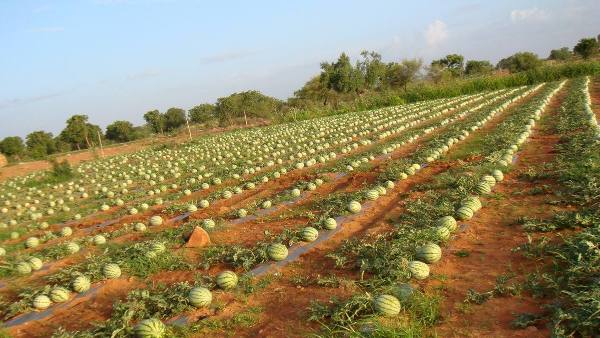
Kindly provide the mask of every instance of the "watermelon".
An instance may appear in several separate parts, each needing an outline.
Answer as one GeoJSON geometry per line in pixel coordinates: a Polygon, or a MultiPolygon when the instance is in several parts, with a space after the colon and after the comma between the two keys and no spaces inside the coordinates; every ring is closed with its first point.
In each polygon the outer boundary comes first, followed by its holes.
{"type": "Polygon", "coordinates": [[[202,287],[195,287],[190,290],[188,297],[189,303],[198,308],[207,307],[212,301],[212,294],[210,290],[206,288],[202,287]]]}
{"type": "Polygon", "coordinates": [[[163,220],[161,216],[157,215],[150,217],[150,225],[154,226],[158,226],[163,224],[163,220]]]}
{"type": "Polygon", "coordinates": [[[489,184],[490,183],[483,181],[485,182],[479,182],[475,188],[476,191],[480,194],[488,194],[491,192],[491,188],[489,184]]]}
{"type": "Polygon", "coordinates": [[[318,237],[318,230],[313,227],[308,226],[301,230],[300,235],[303,241],[307,242],[311,242],[315,241],[318,237]]]}
{"type": "Polygon", "coordinates": [[[384,295],[379,296],[375,298],[373,304],[376,312],[382,315],[387,316],[394,316],[399,314],[401,309],[400,301],[395,297],[391,295],[384,295]]]}
{"type": "Polygon", "coordinates": [[[36,257],[31,257],[28,261],[28,263],[30,266],[32,270],[38,270],[42,268],[43,264],[42,260],[36,257]]]}
{"type": "Polygon", "coordinates": [[[355,214],[360,212],[362,208],[360,203],[356,201],[351,201],[348,205],[347,207],[348,211],[355,214]]]}
{"type": "Polygon", "coordinates": [[[476,196],[470,196],[466,198],[461,202],[461,206],[467,207],[474,211],[475,212],[481,209],[482,205],[480,199],[476,196]]]}
{"type": "Polygon", "coordinates": [[[468,220],[472,218],[474,213],[472,209],[468,207],[461,207],[456,211],[456,215],[459,220],[468,220]]]}
{"type": "Polygon", "coordinates": [[[90,281],[87,277],[83,276],[79,276],[75,278],[71,284],[73,290],[79,293],[82,293],[90,289],[90,281]]]}
{"type": "Polygon", "coordinates": [[[394,182],[389,180],[384,183],[386,188],[389,189],[393,189],[395,186],[394,182]]]}
{"type": "Polygon", "coordinates": [[[105,278],[110,279],[115,279],[120,277],[121,275],[121,271],[120,266],[114,263],[110,263],[103,266],[103,274],[105,278]]]}
{"type": "Polygon", "coordinates": [[[189,213],[196,212],[197,210],[197,209],[196,205],[192,204],[189,204],[187,207],[187,212],[191,212],[189,213]]]}
{"type": "Polygon", "coordinates": [[[296,188],[292,190],[291,194],[293,197],[297,197],[300,196],[301,192],[299,189],[296,188]]]}
{"type": "Polygon", "coordinates": [[[412,274],[410,275],[416,279],[421,280],[426,279],[429,275],[430,271],[429,266],[425,263],[418,261],[411,261],[408,266],[408,270],[412,274]]]}
{"type": "Polygon", "coordinates": [[[154,318],[149,319],[145,319],[138,323],[134,328],[134,333],[136,337],[143,338],[161,338],[164,336],[166,329],[165,325],[158,319],[154,318]]]}
{"type": "Polygon", "coordinates": [[[446,227],[452,232],[456,231],[458,227],[457,223],[454,217],[452,216],[445,216],[440,218],[436,221],[436,225],[438,226],[442,226],[446,227]]]}
{"type": "Polygon", "coordinates": [[[210,219],[204,219],[202,222],[202,227],[205,229],[212,229],[214,228],[216,224],[215,224],[214,220],[210,219]]]}
{"type": "Polygon", "coordinates": [[[76,243],[74,242],[70,242],[66,244],[66,248],[69,253],[72,254],[76,253],[80,250],[80,246],[76,243]]]}
{"type": "Polygon", "coordinates": [[[261,203],[261,207],[264,209],[267,209],[271,207],[272,206],[272,202],[269,200],[267,200],[261,203]]]}
{"type": "Polygon", "coordinates": [[[238,210],[237,209],[236,215],[238,218],[242,218],[247,216],[248,212],[244,209],[243,208],[238,210]]]}
{"type": "Polygon", "coordinates": [[[68,227],[63,227],[60,232],[60,236],[63,237],[67,237],[72,235],[72,230],[71,228],[67,226],[68,227]]]}
{"type": "Polygon", "coordinates": [[[269,256],[269,257],[275,261],[280,261],[284,259],[288,256],[288,248],[284,245],[279,243],[275,243],[268,246],[267,252],[269,256]]]}
{"type": "Polygon", "coordinates": [[[336,228],[337,228],[337,223],[335,219],[333,218],[328,218],[324,221],[323,226],[326,230],[332,230],[336,228]]]}
{"type": "Polygon", "coordinates": [[[97,235],[93,237],[93,243],[96,245],[102,245],[106,243],[106,238],[104,236],[100,235],[97,235]]]}
{"type": "Polygon", "coordinates": [[[4,248],[0,247],[0,257],[5,255],[6,254],[6,250],[4,248]]]}
{"type": "Polygon", "coordinates": [[[417,249],[416,255],[417,259],[429,264],[438,262],[441,258],[441,248],[437,244],[431,243],[427,243],[417,249]]]}
{"type": "Polygon", "coordinates": [[[499,182],[503,180],[504,178],[503,172],[501,170],[495,169],[497,170],[493,170],[491,174],[497,182],[499,182]]]}
{"type": "Polygon", "coordinates": [[[377,186],[375,190],[378,192],[379,196],[381,196],[386,195],[387,191],[385,187],[381,186],[377,186]]]}
{"type": "Polygon", "coordinates": [[[496,179],[491,175],[486,175],[482,177],[482,181],[486,182],[491,187],[495,186],[496,182],[496,179]]]}
{"type": "Polygon", "coordinates": [[[66,288],[62,287],[56,287],[51,290],[49,296],[53,303],[54,302],[56,303],[65,302],[69,299],[70,293],[66,288]]]}
{"type": "Polygon", "coordinates": [[[39,239],[36,237],[29,237],[25,242],[25,247],[28,248],[34,248],[38,246],[39,244],[39,239]]]}
{"type": "Polygon", "coordinates": [[[40,310],[47,309],[51,304],[52,303],[49,297],[45,295],[37,295],[33,300],[33,304],[32,304],[34,308],[40,310]]]}
{"type": "Polygon", "coordinates": [[[441,241],[447,241],[450,237],[450,231],[448,227],[444,226],[438,226],[434,228],[434,230],[435,236],[441,241]]]}
{"type": "Polygon", "coordinates": [[[415,288],[411,285],[407,283],[402,283],[397,286],[393,288],[392,293],[394,296],[398,298],[401,302],[405,302],[411,299],[415,292],[415,288]]]}
{"type": "Polygon", "coordinates": [[[26,262],[19,262],[16,266],[16,271],[20,274],[28,274],[32,272],[32,269],[30,265],[26,262]]]}
{"type": "Polygon", "coordinates": [[[372,201],[376,200],[379,196],[379,192],[375,189],[371,189],[373,190],[369,190],[366,194],[366,197],[367,199],[372,201]]]}
{"type": "Polygon", "coordinates": [[[146,230],[146,225],[143,223],[139,222],[134,225],[134,230],[140,232],[142,232],[146,230]]]}
{"type": "Polygon", "coordinates": [[[207,200],[204,199],[199,202],[199,206],[202,208],[208,208],[210,204],[208,200],[207,200]]]}
{"type": "Polygon", "coordinates": [[[237,284],[238,282],[238,278],[236,274],[234,272],[230,271],[224,271],[217,275],[216,282],[218,286],[222,289],[226,290],[234,288],[237,284]]]}

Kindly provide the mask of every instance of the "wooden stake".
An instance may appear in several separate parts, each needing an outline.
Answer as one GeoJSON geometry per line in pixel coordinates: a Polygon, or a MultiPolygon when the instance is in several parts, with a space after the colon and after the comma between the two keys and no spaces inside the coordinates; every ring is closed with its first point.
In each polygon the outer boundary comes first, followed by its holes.
{"type": "Polygon", "coordinates": [[[186,122],[189,138],[190,142],[192,140],[192,136],[189,124],[189,120],[187,116],[186,117],[186,122]]]}

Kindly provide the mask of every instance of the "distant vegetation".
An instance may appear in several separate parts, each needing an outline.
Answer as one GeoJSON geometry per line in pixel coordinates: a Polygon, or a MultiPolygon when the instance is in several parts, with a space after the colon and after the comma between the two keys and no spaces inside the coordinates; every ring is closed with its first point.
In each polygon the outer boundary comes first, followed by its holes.
{"type": "Polygon", "coordinates": [[[6,155],[10,161],[20,161],[30,159],[44,159],[53,154],[96,147],[100,142],[107,144],[127,142],[157,134],[175,133],[188,122],[194,124],[202,124],[207,127],[241,124],[248,125],[248,119],[265,119],[275,123],[291,121],[358,110],[372,109],[422,100],[453,96],[489,90],[555,80],[560,78],[596,74],[600,73],[600,62],[593,60],[599,53],[599,42],[593,38],[583,38],[575,45],[572,51],[567,47],[552,50],[545,61],[532,52],[520,52],[502,59],[494,67],[488,60],[466,60],[461,54],[450,54],[425,66],[421,59],[405,59],[398,62],[384,62],[377,52],[362,51],[360,60],[353,64],[348,56],[343,52],[335,62],[322,62],[321,73],[315,76],[285,101],[264,95],[258,91],[252,90],[236,93],[220,98],[214,103],[202,103],[188,110],[172,107],[162,114],[158,109],[147,112],[143,115],[146,125],[136,126],[127,121],[116,121],[108,125],[104,131],[98,126],[88,122],[88,115],[75,115],[69,118],[63,131],[57,136],[45,131],[33,131],[24,140],[17,136],[6,137],[0,143],[0,152],[6,155]]]}

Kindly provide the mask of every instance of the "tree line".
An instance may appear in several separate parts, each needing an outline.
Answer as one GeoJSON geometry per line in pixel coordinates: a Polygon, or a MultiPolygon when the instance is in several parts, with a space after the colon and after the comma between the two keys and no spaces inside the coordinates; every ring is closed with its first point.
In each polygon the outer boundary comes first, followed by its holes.
{"type": "Polygon", "coordinates": [[[203,103],[188,110],[173,107],[162,113],[158,110],[147,111],[144,115],[145,125],[135,127],[131,122],[122,120],[111,122],[104,131],[97,125],[90,123],[87,115],[75,115],[67,119],[65,128],[57,135],[44,131],[35,131],[27,135],[25,140],[17,136],[6,137],[0,143],[0,151],[11,160],[34,159],[43,159],[52,154],[97,147],[99,142],[114,143],[128,142],[154,134],[162,134],[176,132],[187,123],[225,126],[239,123],[248,124],[248,118],[276,119],[289,120],[290,116],[295,119],[298,114],[309,117],[334,111],[353,110],[365,108],[359,104],[365,100],[384,100],[369,106],[380,106],[404,103],[407,97],[427,97],[426,89],[423,84],[433,85],[450,84],[457,81],[494,75],[498,73],[520,73],[538,69],[545,63],[559,63],[579,59],[588,59],[599,54],[599,41],[593,38],[583,38],[571,49],[567,47],[553,50],[545,60],[530,52],[520,52],[500,60],[495,66],[487,60],[466,60],[461,54],[449,54],[426,65],[419,59],[404,59],[397,62],[384,62],[380,54],[370,51],[361,52],[360,59],[353,64],[348,54],[342,53],[335,62],[322,62],[320,73],[309,80],[286,101],[267,96],[254,89],[219,98],[215,103],[203,103]],[[409,85],[418,88],[409,93],[409,85]]]}

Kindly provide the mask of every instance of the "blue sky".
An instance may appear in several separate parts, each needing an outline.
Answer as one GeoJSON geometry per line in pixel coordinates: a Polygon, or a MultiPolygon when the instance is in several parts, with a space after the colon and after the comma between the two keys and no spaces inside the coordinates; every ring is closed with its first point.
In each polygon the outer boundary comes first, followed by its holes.
{"type": "Polygon", "coordinates": [[[81,113],[89,115],[91,122],[103,127],[115,120],[128,120],[140,125],[144,112],[153,109],[165,110],[173,106],[187,109],[199,103],[210,102],[236,91],[255,89],[280,98],[286,98],[319,71],[319,62],[334,60],[343,50],[355,58],[362,49],[379,51],[385,60],[419,57],[427,61],[456,51],[469,59],[487,59],[494,62],[517,51],[533,51],[545,58],[550,49],[566,46],[572,47],[580,37],[595,36],[600,33],[600,5],[597,0],[538,1],[238,1],[106,0],[51,1],[0,0],[0,137],[15,135],[23,136],[32,131],[41,129],[58,133],[70,115],[81,113]]]}

